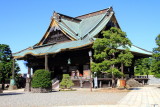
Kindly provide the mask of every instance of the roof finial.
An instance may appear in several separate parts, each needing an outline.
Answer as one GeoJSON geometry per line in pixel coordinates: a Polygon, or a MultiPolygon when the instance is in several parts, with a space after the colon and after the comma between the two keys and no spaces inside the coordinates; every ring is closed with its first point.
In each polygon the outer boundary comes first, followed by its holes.
{"type": "Polygon", "coordinates": [[[57,20],[58,22],[61,21],[60,15],[55,11],[53,13],[53,18],[57,20]]]}
{"type": "Polygon", "coordinates": [[[56,18],[56,14],[57,14],[55,10],[53,13],[53,18],[56,18]]]}
{"type": "Polygon", "coordinates": [[[110,6],[109,9],[111,11],[113,11],[113,6],[110,6]]]}

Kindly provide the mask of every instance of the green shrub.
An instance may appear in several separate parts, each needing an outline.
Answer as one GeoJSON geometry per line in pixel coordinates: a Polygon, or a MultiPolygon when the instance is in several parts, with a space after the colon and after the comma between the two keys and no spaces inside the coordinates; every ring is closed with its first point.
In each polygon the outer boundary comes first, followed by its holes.
{"type": "Polygon", "coordinates": [[[154,76],[157,78],[160,78],[160,74],[157,73],[156,72],[154,76]]]}
{"type": "Polygon", "coordinates": [[[51,76],[50,72],[43,69],[39,69],[41,70],[36,70],[33,76],[32,80],[32,84],[31,84],[33,88],[47,88],[51,87],[52,83],[51,80],[51,76]]]}
{"type": "Polygon", "coordinates": [[[68,88],[66,89],[72,88],[70,87],[74,85],[74,84],[71,79],[69,75],[70,74],[63,74],[63,78],[61,82],[60,83],[60,88],[64,88],[62,89],[68,88]]]}

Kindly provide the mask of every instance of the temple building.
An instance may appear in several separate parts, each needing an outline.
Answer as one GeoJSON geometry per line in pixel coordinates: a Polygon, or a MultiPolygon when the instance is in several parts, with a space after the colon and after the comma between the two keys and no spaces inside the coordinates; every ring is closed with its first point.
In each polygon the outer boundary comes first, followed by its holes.
{"type": "MultiPolygon", "coordinates": [[[[68,73],[75,82],[75,84],[80,86],[83,87],[87,86],[85,82],[83,84],[79,83],[79,79],[83,79],[84,81],[90,79],[90,62],[93,55],[93,51],[92,46],[96,38],[102,38],[102,36],[101,32],[110,29],[111,27],[115,27],[120,28],[120,27],[115,16],[115,14],[112,7],[105,9],[79,16],[75,17],[68,16],[60,13],[54,12],[49,26],[41,40],[33,46],[13,54],[14,59],[27,61],[28,68],[29,74],[32,67],[33,71],[33,72],[38,69],[45,69],[50,71],[51,73],[52,79],[56,78],[61,81],[63,73],[68,73]],[[89,55],[89,52],[92,53],[92,55],[89,55]]],[[[152,53],[144,49],[138,47],[134,45],[130,46],[130,50],[134,56],[133,62],[131,67],[124,67],[124,72],[126,76],[130,77],[134,76],[134,61],[137,59],[142,58],[149,57],[153,54],[152,53]]],[[[101,78],[98,79],[100,80],[106,80],[101,78]]],[[[118,48],[122,50],[124,49],[122,48],[118,48]]]]}

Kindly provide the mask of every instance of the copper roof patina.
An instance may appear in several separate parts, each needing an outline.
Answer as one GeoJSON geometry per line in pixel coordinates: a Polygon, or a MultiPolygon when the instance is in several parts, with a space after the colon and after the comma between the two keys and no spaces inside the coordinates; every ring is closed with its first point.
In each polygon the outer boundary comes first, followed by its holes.
{"type": "MultiPolygon", "coordinates": [[[[46,54],[52,54],[67,50],[68,49],[72,49],[79,48],[87,46],[92,45],[94,40],[96,39],[97,34],[101,32],[114,15],[114,13],[112,7],[109,8],[95,12],[80,16],[74,18],[74,17],[67,16],[59,13],[54,12],[50,25],[47,30],[45,34],[40,41],[40,42],[35,45],[31,48],[28,48],[19,52],[13,54],[14,58],[22,58],[26,55],[30,54],[36,56],[38,56],[46,54]],[[59,29],[70,38],[71,38],[72,41],[62,43],[43,45],[43,42],[47,37],[52,30],[55,29],[55,25],[57,30],[58,29],[59,29]]],[[[130,48],[130,51],[133,52],[145,55],[151,56],[152,54],[151,52],[147,51],[136,46],[132,45],[130,48]]],[[[119,49],[124,49],[120,47],[119,47],[119,49]]]]}

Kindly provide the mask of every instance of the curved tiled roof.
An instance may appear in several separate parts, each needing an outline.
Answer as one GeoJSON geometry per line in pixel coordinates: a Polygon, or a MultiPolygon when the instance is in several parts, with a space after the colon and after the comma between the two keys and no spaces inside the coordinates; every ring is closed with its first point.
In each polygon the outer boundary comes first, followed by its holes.
{"type": "Polygon", "coordinates": [[[17,58],[21,58],[25,56],[26,55],[30,54],[36,56],[45,55],[46,53],[48,54],[52,54],[60,52],[64,50],[73,49],[79,48],[90,45],[94,42],[89,41],[91,40],[85,39],[85,40],[81,40],[68,42],[56,44],[51,45],[42,47],[38,47],[34,48],[33,46],[33,49],[29,49],[29,48],[18,53],[13,54],[14,57],[17,58]]]}
{"type": "MultiPolygon", "coordinates": [[[[60,52],[67,49],[73,49],[82,47],[87,46],[93,44],[94,37],[99,33],[102,31],[102,30],[107,24],[111,19],[114,14],[112,8],[107,8],[109,9],[106,9],[95,12],[80,16],[74,18],[74,17],[67,16],[62,14],[58,13],[55,12],[47,31],[39,43],[32,48],[34,49],[28,48],[26,49],[21,51],[14,54],[12,55],[16,58],[21,58],[28,54],[31,54],[37,56],[47,54],[45,53],[51,54],[60,52]],[[73,38],[73,40],[69,42],[60,43],[56,44],[47,45],[43,45],[43,42],[49,34],[50,32],[53,28],[53,23],[54,23],[56,27],[65,33],[69,37],[73,38]]],[[[133,45],[130,47],[130,51],[133,52],[145,55],[147,55],[151,56],[152,53],[140,48],[133,45]]],[[[123,49],[124,48],[119,47],[119,49],[123,49]]]]}
{"type": "MultiPolygon", "coordinates": [[[[45,55],[46,53],[48,54],[52,54],[60,52],[64,50],[68,50],[68,49],[70,50],[83,47],[86,46],[91,45],[94,43],[87,38],[83,40],[81,40],[68,42],[56,44],[51,45],[42,47],[32,48],[34,49],[29,49],[29,48],[18,53],[12,55],[16,58],[21,58],[25,56],[26,55],[30,54],[36,56],[45,55]]],[[[134,53],[138,53],[144,55],[151,56],[152,54],[153,53],[146,50],[140,48],[134,45],[133,44],[130,48],[129,46],[130,51],[134,53]]],[[[125,48],[120,47],[118,49],[122,50],[125,48]]]]}

